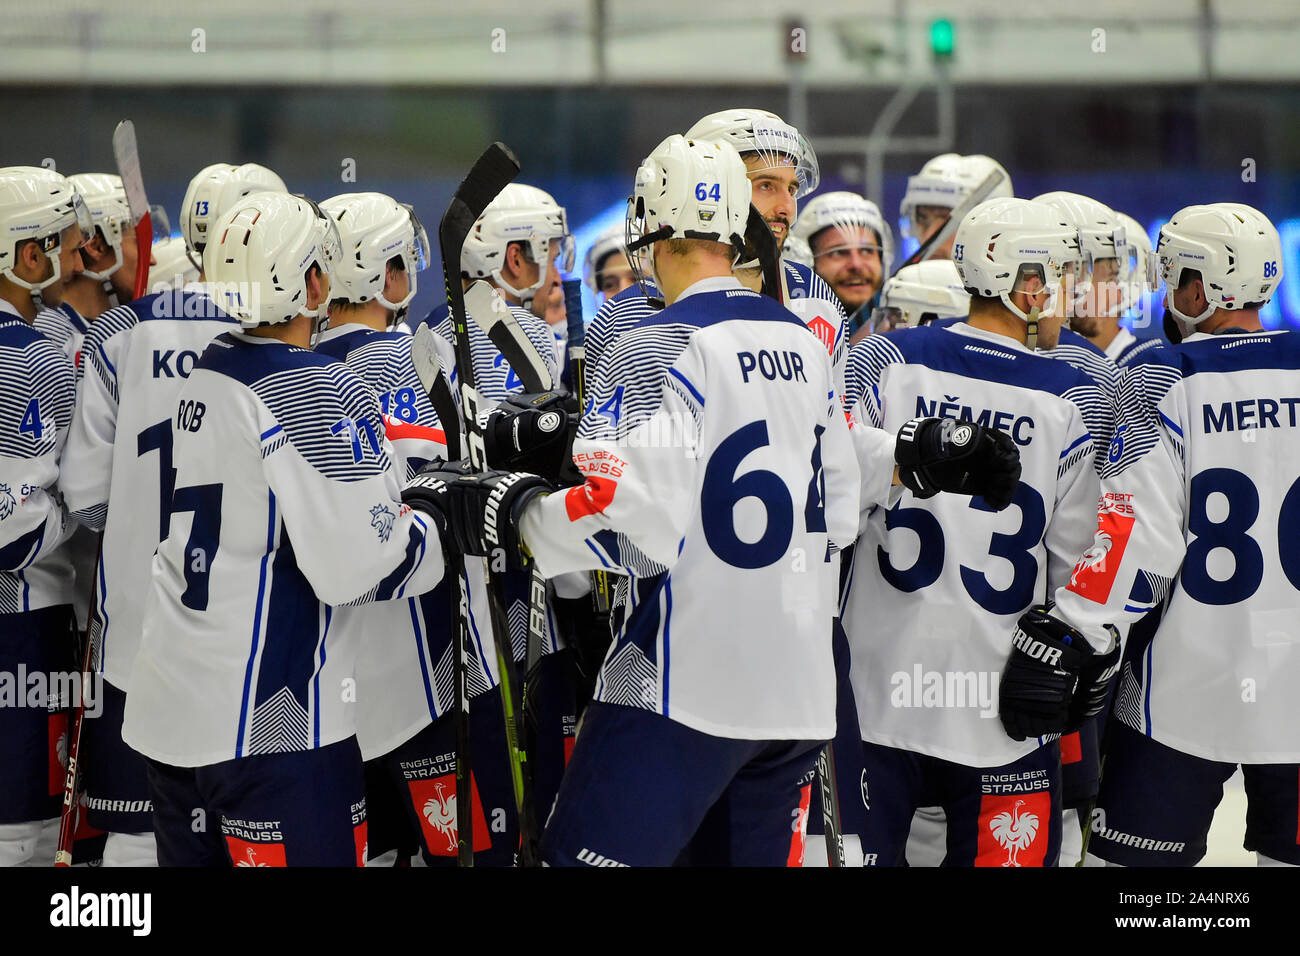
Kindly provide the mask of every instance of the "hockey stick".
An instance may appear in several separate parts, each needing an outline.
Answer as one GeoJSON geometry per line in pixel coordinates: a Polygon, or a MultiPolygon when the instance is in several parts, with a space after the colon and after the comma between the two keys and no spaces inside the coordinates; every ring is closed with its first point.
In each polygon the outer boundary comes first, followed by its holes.
{"type": "Polygon", "coordinates": [[[102,534],[91,587],[81,668],[80,698],[75,708],[75,714],[68,736],[67,767],[65,777],[63,800],[54,863],[55,867],[72,867],[74,847],[81,820],[81,781],[78,769],[86,701],[93,677],[93,634],[96,621],[96,602],[98,590],[98,567],[102,557],[102,534]]]}
{"type": "MultiPolygon", "coordinates": [[[[453,329],[470,462],[475,471],[486,470],[486,456],[468,327],[464,292],[460,278],[460,251],[476,220],[495,196],[519,174],[518,158],[503,144],[497,141],[482,154],[457,189],[439,225],[439,240],[450,321],[453,329]]],[[[531,812],[531,780],[526,770],[527,752],[520,744],[514,699],[515,676],[513,654],[500,574],[492,569],[491,562],[485,559],[490,616],[497,661],[512,783],[519,821],[521,863],[527,867],[537,864],[537,838],[531,812]]],[[[461,640],[457,657],[465,652],[469,637],[467,600],[463,595],[460,619],[461,640]]],[[[457,683],[458,700],[465,699],[464,662],[462,658],[457,683]]],[[[458,760],[458,814],[461,800],[460,791],[462,784],[468,792],[468,780],[463,781],[458,760]]],[[[463,565],[463,559],[456,562],[458,571],[463,565]]]]}
{"type": "Polygon", "coordinates": [[[434,333],[428,325],[420,325],[413,336],[412,357],[416,373],[439,419],[443,423],[447,449],[447,461],[457,461],[461,458],[460,417],[448,379],[442,373],[442,366],[434,344],[434,333]]]}
{"type": "Polygon", "coordinates": [[[131,215],[131,219],[137,242],[137,262],[132,299],[137,299],[144,295],[149,273],[153,235],[151,208],[148,203],[141,174],[135,130],[132,120],[126,119],[119,123],[113,134],[113,147],[116,163],[126,196],[131,215]]]}
{"type": "MultiPolygon", "coordinates": [[[[549,368],[507,304],[494,287],[481,280],[473,283],[465,291],[465,307],[470,317],[493,343],[520,380],[526,393],[551,392],[554,384],[549,368]]],[[[531,716],[534,728],[539,725],[538,715],[533,706],[536,673],[542,656],[547,617],[547,583],[533,563],[530,572],[528,627],[523,654],[525,670],[520,689],[519,734],[527,742],[523,721],[526,716],[531,716]]]]}
{"type": "MultiPolygon", "coordinates": [[[[582,281],[575,279],[565,279],[562,284],[564,290],[572,387],[581,413],[585,414],[586,404],[585,348],[585,322],[582,314],[581,293],[582,281]]],[[[611,606],[611,593],[608,573],[601,570],[591,572],[593,605],[598,614],[608,614],[611,606]]]]}
{"type": "Polygon", "coordinates": [[[828,867],[841,868],[845,866],[845,854],[834,759],[832,748],[834,742],[828,742],[818,755],[816,766],[819,781],[828,867]]]}
{"type": "Polygon", "coordinates": [[[896,275],[903,268],[926,259],[931,251],[953,236],[960,224],[968,214],[997,188],[1007,175],[998,169],[993,169],[971,192],[963,201],[953,208],[949,217],[942,227],[933,235],[922,243],[906,260],[896,267],[891,275],[896,275]]]}
{"type": "Polygon", "coordinates": [[[751,204],[744,236],[746,252],[757,259],[762,275],[762,292],[784,304],[786,300],[779,248],[769,226],[755,207],[751,204]]]}

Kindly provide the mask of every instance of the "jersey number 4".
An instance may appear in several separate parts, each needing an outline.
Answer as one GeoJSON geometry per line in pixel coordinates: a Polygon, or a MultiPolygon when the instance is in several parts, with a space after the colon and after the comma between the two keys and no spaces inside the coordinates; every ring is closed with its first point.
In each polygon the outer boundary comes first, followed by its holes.
{"type": "MultiPolygon", "coordinates": [[[[706,467],[701,496],[703,529],[707,543],[716,556],[733,567],[752,570],[769,566],[782,559],[789,549],[794,531],[794,503],[784,479],[772,471],[757,469],[736,475],[743,458],[770,443],[766,421],[756,421],[742,427],[721,442],[706,467]],[[753,543],[740,538],[735,525],[735,509],[746,498],[757,499],[766,513],[766,525],[762,535],[753,543]]],[[[823,533],[827,530],[824,507],[825,484],[822,466],[821,441],[824,427],[816,428],[811,465],[813,476],[808,489],[804,510],[805,528],[810,533],[823,533]]]]}

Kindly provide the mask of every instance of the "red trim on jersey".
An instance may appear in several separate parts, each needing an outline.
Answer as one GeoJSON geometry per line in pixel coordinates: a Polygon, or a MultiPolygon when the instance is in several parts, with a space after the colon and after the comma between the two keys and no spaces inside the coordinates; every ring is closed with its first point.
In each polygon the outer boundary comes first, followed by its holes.
{"type": "Polygon", "coordinates": [[[435,442],[447,446],[445,430],[425,426],[421,426],[403,422],[386,414],[384,418],[386,435],[390,440],[409,439],[416,439],[435,442]]]}
{"type": "Polygon", "coordinates": [[[576,521],[584,517],[603,512],[611,503],[617,487],[617,482],[612,479],[594,476],[587,479],[585,484],[569,489],[565,494],[566,510],[570,521],[576,521]]]}
{"type": "Polygon", "coordinates": [[[1131,496],[1107,493],[1100,501],[1098,527],[1093,545],[1081,556],[1072,573],[1068,590],[1098,604],[1106,604],[1113,586],[1136,519],[1131,496]]]}
{"type": "Polygon", "coordinates": [[[242,840],[233,836],[225,835],[227,850],[233,866],[237,868],[254,867],[287,867],[285,843],[256,843],[242,840]]]}
{"type": "MultiPolygon", "coordinates": [[[[458,851],[458,837],[455,771],[431,778],[408,781],[409,797],[419,819],[426,847],[432,856],[455,857],[458,851]]],[[[476,852],[491,848],[492,842],[475,776],[471,770],[470,782],[472,817],[473,847],[476,852]]]]}
{"type": "Polygon", "coordinates": [[[356,853],[356,865],[363,868],[366,864],[366,858],[368,850],[368,821],[364,820],[354,827],[354,842],[356,853]]]}
{"type": "Polygon", "coordinates": [[[1063,765],[1082,762],[1082,754],[1081,741],[1079,731],[1060,737],[1061,759],[1063,765]]]}

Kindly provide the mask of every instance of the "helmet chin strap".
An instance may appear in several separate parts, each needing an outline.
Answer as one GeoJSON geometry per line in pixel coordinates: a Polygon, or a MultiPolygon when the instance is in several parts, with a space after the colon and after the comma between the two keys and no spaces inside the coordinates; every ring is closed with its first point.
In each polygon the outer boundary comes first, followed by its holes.
{"type": "Polygon", "coordinates": [[[1174,303],[1172,295],[1166,295],[1166,305],[1172,315],[1181,323],[1185,335],[1194,334],[1199,324],[1210,317],[1216,310],[1217,306],[1207,302],[1207,307],[1201,314],[1195,317],[1189,316],[1180,311],[1174,303]]]}
{"type": "Polygon", "coordinates": [[[1030,351],[1036,351],[1038,336],[1038,327],[1040,315],[1040,309],[1034,306],[1026,318],[1027,330],[1027,337],[1026,344],[1030,351]]]}

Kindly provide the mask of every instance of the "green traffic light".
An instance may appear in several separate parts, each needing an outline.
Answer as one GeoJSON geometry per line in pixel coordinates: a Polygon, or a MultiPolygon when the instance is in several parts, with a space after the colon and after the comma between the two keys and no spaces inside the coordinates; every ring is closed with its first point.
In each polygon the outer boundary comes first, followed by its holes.
{"type": "Polygon", "coordinates": [[[954,52],[955,41],[954,28],[952,22],[946,19],[939,19],[932,22],[930,30],[930,37],[932,52],[936,57],[951,57],[954,52]]]}

